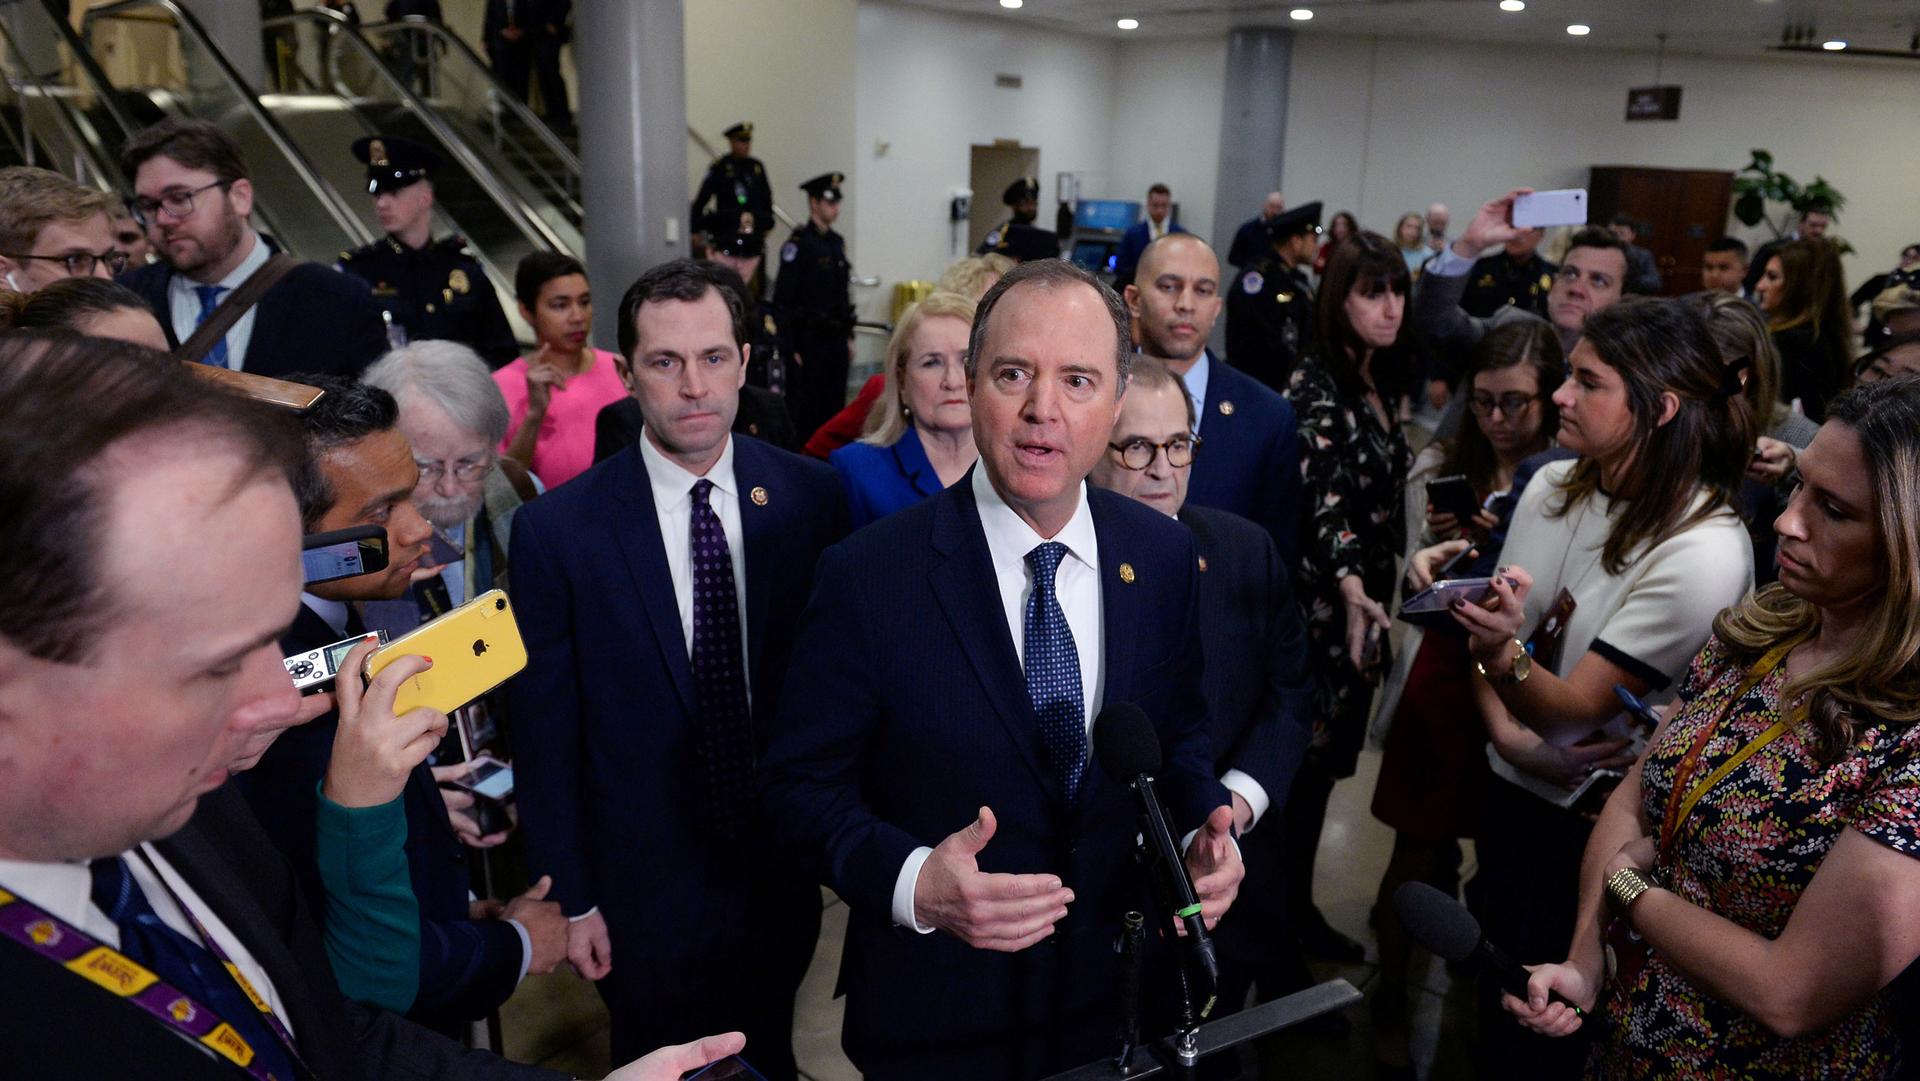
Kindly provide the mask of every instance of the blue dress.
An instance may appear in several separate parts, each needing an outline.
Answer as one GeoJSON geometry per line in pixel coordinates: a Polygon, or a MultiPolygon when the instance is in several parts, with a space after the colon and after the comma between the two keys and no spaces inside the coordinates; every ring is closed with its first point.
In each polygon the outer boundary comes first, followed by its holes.
{"type": "Polygon", "coordinates": [[[943,485],[925,453],[915,428],[910,427],[894,445],[883,447],[857,441],[832,452],[828,461],[840,475],[847,492],[850,527],[856,530],[895,511],[912,505],[942,490],[943,485]]]}

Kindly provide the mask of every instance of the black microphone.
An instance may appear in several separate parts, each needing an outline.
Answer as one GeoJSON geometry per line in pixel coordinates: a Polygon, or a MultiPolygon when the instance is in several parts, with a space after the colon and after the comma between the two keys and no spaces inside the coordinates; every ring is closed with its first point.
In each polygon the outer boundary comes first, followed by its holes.
{"type": "Polygon", "coordinates": [[[1106,774],[1131,788],[1139,798],[1145,851],[1162,904],[1187,927],[1186,942],[1193,964],[1205,978],[1203,1017],[1209,1010],[1219,982],[1217,956],[1190,878],[1170,830],[1164,808],[1155,791],[1153,774],[1162,767],[1160,739],[1144,712],[1131,702],[1107,705],[1097,717],[1093,727],[1094,753],[1106,774]]]}
{"type": "MultiPolygon", "coordinates": [[[[1528,982],[1531,974],[1505,951],[1486,939],[1479,923],[1469,911],[1452,897],[1423,882],[1409,881],[1399,887],[1393,899],[1394,910],[1409,935],[1437,956],[1448,962],[1467,963],[1489,970],[1498,978],[1503,989],[1523,1001],[1528,1000],[1528,982]]],[[[1550,994],[1552,1000],[1562,1002],[1583,1018],[1586,1011],[1555,993],[1550,994]]]]}

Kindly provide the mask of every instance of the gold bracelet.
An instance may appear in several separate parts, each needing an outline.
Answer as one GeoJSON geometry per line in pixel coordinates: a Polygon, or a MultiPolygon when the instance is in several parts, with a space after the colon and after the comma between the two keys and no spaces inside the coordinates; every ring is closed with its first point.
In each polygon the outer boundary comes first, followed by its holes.
{"type": "Polygon", "coordinates": [[[1627,867],[1615,871],[1606,881],[1607,900],[1617,915],[1630,921],[1630,910],[1634,902],[1648,890],[1659,884],[1637,868],[1627,867]]]}

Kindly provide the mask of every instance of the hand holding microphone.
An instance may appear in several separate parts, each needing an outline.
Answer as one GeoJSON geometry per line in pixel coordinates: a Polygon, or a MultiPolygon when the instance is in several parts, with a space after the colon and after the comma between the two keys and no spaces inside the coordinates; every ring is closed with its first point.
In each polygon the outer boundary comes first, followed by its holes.
{"type": "Polygon", "coordinates": [[[1450,896],[1423,882],[1403,883],[1393,898],[1394,910],[1410,937],[1447,962],[1468,963],[1493,973],[1505,992],[1502,1005],[1530,1030],[1556,1037],[1576,1032],[1598,995],[1598,980],[1567,964],[1524,966],[1486,938],[1476,918],[1450,896]]]}

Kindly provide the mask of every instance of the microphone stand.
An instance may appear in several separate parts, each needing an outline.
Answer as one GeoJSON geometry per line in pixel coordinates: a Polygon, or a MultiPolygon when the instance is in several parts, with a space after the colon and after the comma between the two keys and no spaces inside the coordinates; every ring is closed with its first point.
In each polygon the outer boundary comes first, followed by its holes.
{"type": "MultiPolygon", "coordinates": [[[[1203,1024],[1193,1031],[1195,1059],[1215,1054],[1317,1017],[1353,1006],[1363,1000],[1360,992],[1344,979],[1334,979],[1287,996],[1203,1024]]],[[[1106,1058],[1047,1077],[1044,1081],[1131,1081],[1158,1076],[1191,1076],[1193,1067],[1186,1063],[1177,1045],[1178,1034],[1133,1051],[1125,1061],[1106,1058]]]]}
{"type": "Polygon", "coordinates": [[[1141,990],[1145,932],[1144,915],[1137,911],[1127,911],[1123,917],[1123,929],[1118,945],[1121,956],[1122,974],[1121,1008],[1122,1014],[1122,1048],[1113,1063],[1123,1075],[1141,1041],[1141,990]]]}

